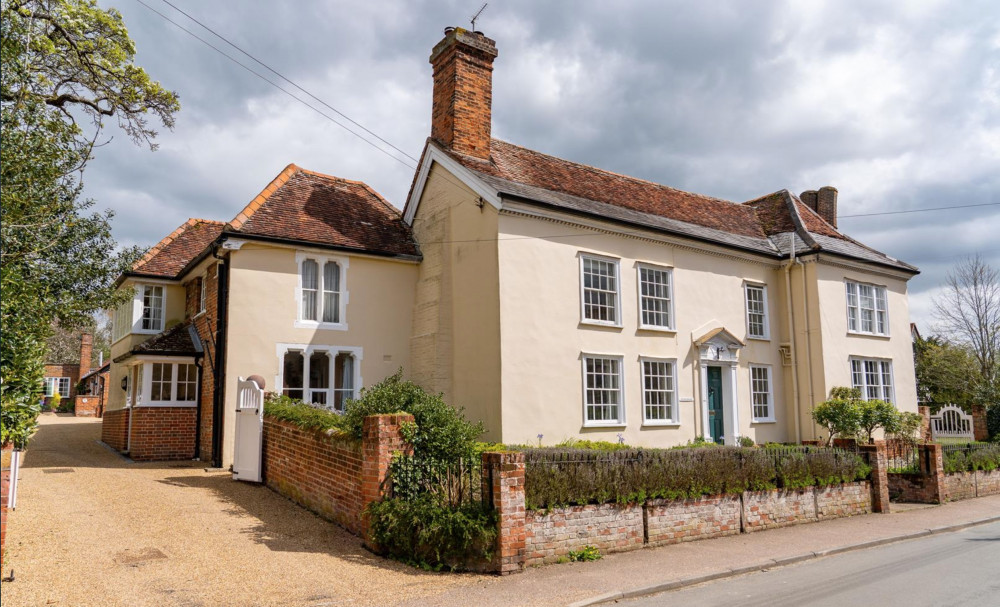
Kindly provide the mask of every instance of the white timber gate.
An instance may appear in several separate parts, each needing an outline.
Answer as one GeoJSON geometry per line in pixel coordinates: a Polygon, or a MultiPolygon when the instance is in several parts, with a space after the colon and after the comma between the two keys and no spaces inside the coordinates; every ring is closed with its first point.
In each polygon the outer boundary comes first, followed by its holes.
{"type": "Polygon", "coordinates": [[[937,414],[931,416],[930,422],[933,441],[939,438],[966,438],[974,441],[974,428],[972,416],[967,414],[958,406],[950,404],[942,407],[937,414]]]}
{"type": "Polygon", "coordinates": [[[254,380],[239,378],[237,391],[238,399],[235,423],[235,443],[233,467],[233,480],[262,483],[263,411],[263,389],[254,380]]]}

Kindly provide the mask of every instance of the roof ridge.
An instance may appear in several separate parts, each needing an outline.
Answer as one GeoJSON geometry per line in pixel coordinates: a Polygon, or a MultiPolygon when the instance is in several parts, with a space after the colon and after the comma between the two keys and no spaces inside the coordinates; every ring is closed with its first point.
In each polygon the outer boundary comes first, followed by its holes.
{"type": "Polygon", "coordinates": [[[208,220],[196,218],[190,218],[173,231],[148,250],[143,257],[132,265],[132,271],[136,270],[150,261],[167,246],[175,240],[189,228],[201,223],[220,224],[224,224],[224,222],[212,220],[208,220]]]}
{"type": "Polygon", "coordinates": [[[507,145],[573,165],[585,169],[613,176],[630,181],[646,184],[672,191],[701,198],[707,200],[737,205],[740,204],[733,201],[690,191],[684,190],[653,181],[593,166],[535,150],[496,138],[492,138],[492,141],[507,145]]]}
{"type": "Polygon", "coordinates": [[[303,170],[294,163],[290,163],[255,197],[227,224],[231,228],[238,232],[260,207],[283,185],[295,174],[303,170]]]}

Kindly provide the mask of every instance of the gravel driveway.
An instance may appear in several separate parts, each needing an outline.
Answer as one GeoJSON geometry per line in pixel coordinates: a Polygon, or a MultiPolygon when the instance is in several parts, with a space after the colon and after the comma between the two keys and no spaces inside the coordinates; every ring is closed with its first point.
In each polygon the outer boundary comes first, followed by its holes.
{"type": "Polygon", "coordinates": [[[427,573],[375,556],[361,548],[360,539],[319,518],[265,488],[233,481],[229,472],[207,472],[199,462],[137,464],[123,458],[99,443],[101,421],[46,413],[40,418],[41,426],[23,460],[17,511],[9,516],[4,578],[14,569],[15,581],[2,583],[3,607],[54,605],[310,605],[389,605],[402,601],[435,602],[433,596],[463,586],[478,586],[487,580],[483,576],[427,573]]]}

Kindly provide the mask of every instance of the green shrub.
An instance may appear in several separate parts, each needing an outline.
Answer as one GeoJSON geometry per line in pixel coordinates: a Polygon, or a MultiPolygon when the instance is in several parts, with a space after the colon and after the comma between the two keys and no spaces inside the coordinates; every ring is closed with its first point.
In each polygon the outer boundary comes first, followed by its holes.
{"type": "Polygon", "coordinates": [[[434,495],[425,493],[409,500],[394,498],[370,504],[367,509],[373,539],[389,556],[426,569],[463,569],[470,565],[491,559],[497,533],[497,515],[495,510],[476,504],[451,507],[442,504],[434,495]]]}
{"type": "Polygon", "coordinates": [[[291,423],[303,428],[322,431],[329,430],[338,430],[343,431],[343,420],[342,416],[332,411],[307,404],[300,400],[292,398],[286,395],[273,393],[266,393],[264,404],[265,414],[277,419],[291,423]]]}
{"type": "Polygon", "coordinates": [[[568,438],[555,445],[558,448],[565,448],[580,449],[602,451],[617,451],[631,449],[634,448],[621,442],[599,441],[572,438],[568,438]]]}
{"type": "Polygon", "coordinates": [[[62,398],[60,392],[54,392],[49,401],[49,406],[52,412],[58,412],[62,403],[62,398]]]}
{"type": "Polygon", "coordinates": [[[474,452],[476,440],[483,432],[482,423],[472,423],[466,420],[462,409],[457,409],[445,403],[441,396],[429,394],[421,387],[411,382],[402,380],[402,370],[369,388],[363,388],[360,399],[347,401],[343,418],[343,428],[351,434],[360,439],[362,435],[364,418],[370,415],[399,413],[404,412],[414,415],[415,426],[403,428],[405,437],[413,446],[415,455],[423,458],[450,461],[470,457],[474,452]]]}
{"type": "Polygon", "coordinates": [[[1000,443],[1000,404],[995,404],[987,408],[987,429],[991,441],[1000,443]]]}
{"type": "Polygon", "coordinates": [[[851,388],[835,387],[831,389],[830,399],[819,404],[814,408],[812,415],[815,422],[827,429],[827,446],[831,445],[834,437],[839,436],[844,438],[855,436],[860,429],[861,416],[858,404],[861,402],[860,390],[851,388]]]}
{"type": "Polygon", "coordinates": [[[900,427],[902,422],[900,412],[891,404],[879,399],[857,401],[858,413],[859,436],[867,439],[868,443],[873,442],[873,435],[876,429],[882,428],[888,433],[895,433],[900,427]]]}
{"type": "Polygon", "coordinates": [[[587,562],[600,560],[602,556],[597,546],[587,545],[576,551],[569,551],[567,556],[569,561],[576,562],[587,562]]]}
{"type": "Polygon", "coordinates": [[[976,470],[991,471],[1000,468],[1000,445],[993,443],[979,443],[969,443],[965,447],[957,449],[948,449],[944,452],[943,463],[944,472],[949,474],[976,470]]]}

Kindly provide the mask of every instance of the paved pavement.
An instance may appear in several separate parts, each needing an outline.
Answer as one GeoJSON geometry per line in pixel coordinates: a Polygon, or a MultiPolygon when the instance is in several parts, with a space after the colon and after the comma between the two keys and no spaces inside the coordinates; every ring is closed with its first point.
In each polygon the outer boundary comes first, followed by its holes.
{"type": "Polygon", "coordinates": [[[705,607],[739,605],[743,607],[833,607],[865,604],[915,607],[947,605],[951,607],[977,607],[997,604],[1000,593],[1000,522],[998,522],[859,551],[855,551],[786,567],[782,567],[623,602],[632,607],[684,604],[705,607]]]}
{"type": "Polygon", "coordinates": [[[361,549],[359,539],[300,508],[263,487],[234,482],[228,473],[206,471],[199,463],[135,464],[99,445],[100,421],[42,414],[42,426],[25,456],[17,511],[8,518],[8,553],[4,576],[13,567],[16,581],[1,584],[0,597],[4,607],[44,605],[398,605],[485,606],[586,604],[662,590],[665,584],[690,584],[701,576],[718,577],[795,562],[867,542],[883,542],[940,528],[1000,518],[1000,495],[884,515],[871,515],[607,556],[598,562],[545,566],[507,577],[428,573],[377,557],[361,549]]]}

